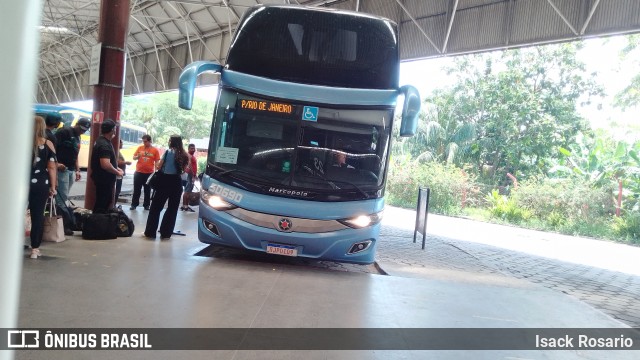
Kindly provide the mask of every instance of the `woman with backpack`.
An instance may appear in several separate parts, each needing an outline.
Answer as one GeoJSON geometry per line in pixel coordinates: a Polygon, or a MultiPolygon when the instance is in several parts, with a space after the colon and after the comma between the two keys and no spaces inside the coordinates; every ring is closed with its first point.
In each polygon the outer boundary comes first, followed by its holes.
{"type": "Polygon", "coordinates": [[[169,140],[169,148],[162,157],[158,164],[158,182],[155,188],[155,194],[152,199],[151,206],[147,220],[146,227],[143,235],[147,238],[155,239],[158,228],[159,223],[161,224],[159,230],[161,239],[169,239],[173,233],[181,198],[182,190],[181,175],[185,170],[188,165],[188,156],[184,150],[182,139],[179,135],[172,135],[169,140]],[[160,215],[162,210],[167,202],[169,203],[160,223],[160,215]]]}

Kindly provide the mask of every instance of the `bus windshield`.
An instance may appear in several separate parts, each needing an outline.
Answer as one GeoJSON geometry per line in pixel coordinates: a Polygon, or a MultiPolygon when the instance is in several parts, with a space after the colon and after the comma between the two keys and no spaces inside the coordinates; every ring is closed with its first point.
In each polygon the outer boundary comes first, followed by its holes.
{"type": "Polygon", "coordinates": [[[387,20],[381,21],[362,14],[343,14],[329,10],[323,10],[311,12],[300,8],[283,6],[275,8],[269,7],[258,7],[247,11],[244,18],[249,20],[242,22],[236,33],[228,54],[227,69],[235,71],[276,80],[309,84],[350,88],[383,89],[397,89],[399,79],[398,56],[398,45],[395,33],[395,24],[387,20]]]}
{"type": "Polygon", "coordinates": [[[212,175],[219,181],[277,196],[304,198],[322,201],[343,201],[376,198],[381,196],[390,134],[393,109],[345,109],[322,107],[318,109],[317,121],[303,121],[301,117],[304,106],[294,102],[279,102],[248,96],[225,87],[221,92],[215,117],[209,157],[210,164],[219,169],[212,175]]]}

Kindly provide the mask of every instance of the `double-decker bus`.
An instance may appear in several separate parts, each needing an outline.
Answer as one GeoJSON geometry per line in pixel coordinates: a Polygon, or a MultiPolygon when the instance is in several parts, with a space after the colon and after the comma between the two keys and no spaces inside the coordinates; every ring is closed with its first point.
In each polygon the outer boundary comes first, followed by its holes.
{"type": "Polygon", "coordinates": [[[410,136],[415,133],[420,103],[418,91],[412,86],[399,87],[399,56],[397,26],[390,20],[361,13],[308,7],[260,5],[247,10],[241,19],[230,46],[226,65],[209,62],[194,62],[184,69],[180,77],[179,106],[187,110],[191,108],[197,76],[204,72],[220,73],[219,90],[214,110],[207,165],[203,179],[198,224],[200,241],[275,254],[366,264],[373,262],[384,208],[384,190],[389,160],[394,114],[400,94],[404,96],[399,135],[410,136]]]}
{"type": "MultiPolygon", "coordinates": [[[[67,125],[74,126],[78,119],[85,117],[91,120],[92,116],[90,112],[72,107],[62,105],[36,104],[33,107],[35,113],[43,115],[50,113],[57,113],[61,116],[62,120],[60,127],[67,125]]],[[[120,151],[127,161],[133,161],[133,154],[136,149],[141,143],[141,138],[146,132],[146,128],[124,122],[120,122],[120,138],[123,142],[123,147],[120,151]]],[[[87,168],[89,163],[90,133],[81,134],[81,142],[80,151],[78,155],[78,163],[81,168],[87,168]]]]}

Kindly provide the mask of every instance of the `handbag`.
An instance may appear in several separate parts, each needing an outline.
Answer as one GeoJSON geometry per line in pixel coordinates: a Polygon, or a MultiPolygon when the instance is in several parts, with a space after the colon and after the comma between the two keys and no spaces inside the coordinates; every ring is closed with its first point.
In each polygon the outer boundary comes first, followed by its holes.
{"type": "Polygon", "coordinates": [[[155,190],[159,184],[159,179],[161,172],[162,171],[158,170],[150,175],[146,183],[150,188],[155,190]]]}
{"type": "MultiPolygon", "coordinates": [[[[146,183],[151,189],[156,190],[156,189],[159,184],[159,180],[160,178],[163,174],[162,168],[156,171],[149,176],[146,183]]],[[[165,151],[164,155],[162,160],[165,161],[167,152],[165,151]]],[[[163,169],[164,167],[164,161],[163,163],[163,169]]]]}
{"type": "Polygon", "coordinates": [[[198,206],[200,203],[200,192],[198,187],[194,184],[194,190],[197,190],[195,191],[189,192],[187,196],[189,206],[198,206]]]}
{"type": "Polygon", "coordinates": [[[49,211],[48,216],[45,216],[42,240],[52,242],[61,242],[66,240],[64,232],[64,226],[62,217],[57,215],[56,208],[53,203],[55,201],[52,196],[49,200],[49,211]]]}

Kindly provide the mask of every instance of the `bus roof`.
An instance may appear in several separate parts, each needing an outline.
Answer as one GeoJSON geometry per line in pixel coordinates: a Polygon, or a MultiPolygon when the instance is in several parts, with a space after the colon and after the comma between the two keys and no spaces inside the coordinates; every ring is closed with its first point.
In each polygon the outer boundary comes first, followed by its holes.
{"type": "MultiPolygon", "coordinates": [[[[91,117],[91,111],[86,110],[63,105],[41,104],[33,104],[33,108],[35,113],[43,114],[52,113],[58,113],[62,112],[71,111],[81,113],[81,116],[91,117]]],[[[147,131],[145,127],[128,123],[124,120],[121,120],[120,125],[121,128],[127,128],[131,129],[145,132],[147,131]]]]}
{"type": "Polygon", "coordinates": [[[233,38],[229,51],[226,65],[229,70],[275,80],[313,85],[350,88],[390,90],[399,88],[399,49],[396,23],[384,18],[349,11],[321,9],[299,6],[270,6],[258,5],[246,11],[233,38]]]}
{"type": "Polygon", "coordinates": [[[41,104],[33,104],[33,108],[36,113],[47,113],[65,111],[65,110],[76,111],[81,112],[86,114],[90,114],[92,112],[81,109],[63,105],[41,104]]]}

